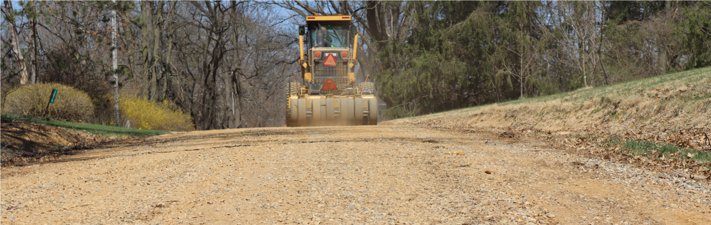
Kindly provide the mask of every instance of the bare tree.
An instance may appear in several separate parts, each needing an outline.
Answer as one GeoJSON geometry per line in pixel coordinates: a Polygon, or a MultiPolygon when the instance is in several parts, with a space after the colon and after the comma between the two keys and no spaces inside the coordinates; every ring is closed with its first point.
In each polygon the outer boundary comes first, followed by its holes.
{"type": "Polygon", "coordinates": [[[12,4],[9,0],[5,0],[3,14],[7,21],[8,27],[8,31],[11,35],[11,39],[13,54],[16,59],[20,69],[20,84],[23,85],[27,84],[29,82],[29,78],[27,66],[23,55],[20,47],[21,43],[16,26],[15,14],[13,9],[12,4]]]}
{"type": "Polygon", "coordinates": [[[112,0],[113,5],[111,11],[111,45],[112,67],[112,75],[114,83],[114,106],[115,122],[117,125],[121,125],[119,99],[119,89],[118,66],[117,48],[117,44],[116,36],[118,32],[117,18],[115,0],[112,0]]]}
{"type": "Polygon", "coordinates": [[[39,10],[37,1],[33,0],[29,4],[30,8],[30,12],[29,18],[30,16],[31,40],[30,47],[32,51],[31,54],[32,67],[30,79],[30,83],[38,83],[37,76],[39,64],[39,54],[40,42],[37,30],[37,19],[39,16],[39,10]]]}

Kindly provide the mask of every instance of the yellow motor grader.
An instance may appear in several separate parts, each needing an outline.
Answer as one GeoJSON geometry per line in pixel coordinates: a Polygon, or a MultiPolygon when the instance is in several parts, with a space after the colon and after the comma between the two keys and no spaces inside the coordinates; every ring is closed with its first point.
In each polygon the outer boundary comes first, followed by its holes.
{"type": "Polygon", "coordinates": [[[373,82],[357,81],[354,70],[357,62],[357,49],[359,37],[352,27],[352,17],[347,15],[315,15],[306,17],[306,26],[299,26],[299,62],[301,69],[301,79],[297,81],[290,81],[288,88],[287,117],[287,126],[353,125],[377,125],[378,102],[374,92],[373,82]]]}

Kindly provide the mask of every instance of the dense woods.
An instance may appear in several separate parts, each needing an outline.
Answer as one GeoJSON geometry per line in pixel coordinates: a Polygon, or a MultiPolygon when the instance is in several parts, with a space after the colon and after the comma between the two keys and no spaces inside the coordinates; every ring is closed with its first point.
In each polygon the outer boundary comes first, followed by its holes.
{"type": "Polygon", "coordinates": [[[711,4],[707,2],[612,2],[590,1],[584,2],[416,2],[398,4],[388,3],[390,7],[398,7],[399,16],[374,16],[388,18],[401,18],[397,29],[404,29],[405,37],[395,37],[381,42],[378,54],[382,69],[377,77],[379,94],[390,107],[389,114],[394,117],[413,115],[532,96],[544,95],[652,76],[674,71],[709,66],[709,48],[711,44],[711,4]]]}
{"type": "Polygon", "coordinates": [[[261,3],[241,2],[179,2],[167,1],[117,2],[53,2],[27,1],[10,4],[7,0],[4,4],[2,78],[4,92],[17,85],[39,82],[57,82],[74,86],[89,93],[96,106],[96,123],[116,124],[113,108],[111,45],[111,10],[116,9],[118,32],[117,36],[119,92],[122,98],[138,97],[157,102],[170,101],[191,116],[197,129],[279,125],[283,122],[283,84],[292,71],[297,71],[292,64],[296,56],[293,41],[295,34],[288,34],[278,27],[281,18],[272,16],[274,8],[261,3]],[[34,71],[31,79],[25,78],[28,70],[34,71]]]}
{"type": "Polygon", "coordinates": [[[387,2],[291,1],[257,2],[202,1],[188,2],[158,1],[101,2],[4,1],[2,9],[3,18],[0,36],[2,43],[2,84],[3,100],[9,90],[19,85],[54,82],[72,86],[89,93],[95,106],[95,123],[125,124],[115,119],[111,55],[112,10],[116,10],[117,20],[118,80],[120,96],[173,104],[191,117],[197,129],[214,129],[234,127],[278,126],[284,123],[284,87],[297,71],[296,27],[304,22],[304,16],[315,14],[353,14],[355,28],[363,38],[357,74],[359,80],[369,79],[376,82],[378,95],[388,107],[383,118],[402,117],[519,98],[557,93],[711,65],[711,3],[666,1],[646,2],[589,1],[583,2],[534,1],[530,2],[387,2]]]}

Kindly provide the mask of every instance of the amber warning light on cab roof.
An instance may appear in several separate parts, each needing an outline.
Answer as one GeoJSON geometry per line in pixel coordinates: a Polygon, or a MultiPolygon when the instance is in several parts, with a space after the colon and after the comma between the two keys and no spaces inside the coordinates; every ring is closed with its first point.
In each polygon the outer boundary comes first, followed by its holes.
{"type": "Polygon", "coordinates": [[[307,16],[306,20],[307,22],[314,21],[351,21],[351,16],[343,15],[333,15],[329,16],[307,16]]]}

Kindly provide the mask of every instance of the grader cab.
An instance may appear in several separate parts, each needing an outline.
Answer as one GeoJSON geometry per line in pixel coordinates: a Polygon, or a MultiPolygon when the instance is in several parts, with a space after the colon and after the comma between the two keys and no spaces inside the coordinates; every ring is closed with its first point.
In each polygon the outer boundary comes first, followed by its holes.
{"type": "Polygon", "coordinates": [[[357,49],[359,37],[352,27],[352,17],[345,15],[332,15],[322,16],[306,16],[306,26],[299,26],[299,62],[301,69],[301,78],[290,81],[288,89],[287,114],[287,126],[353,125],[372,125],[377,124],[378,103],[374,91],[373,82],[357,81],[355,74],[358,54],[357,49]]]}

